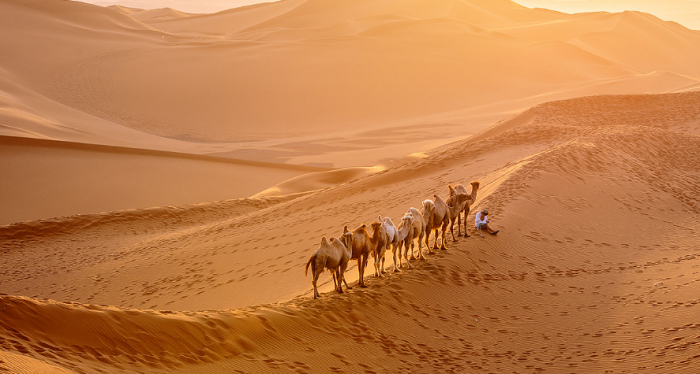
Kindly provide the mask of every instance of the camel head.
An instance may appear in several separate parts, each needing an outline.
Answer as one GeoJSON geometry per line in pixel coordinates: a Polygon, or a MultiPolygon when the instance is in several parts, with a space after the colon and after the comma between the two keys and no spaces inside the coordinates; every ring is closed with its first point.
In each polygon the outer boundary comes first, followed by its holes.
{"type": "Polygon", "coordinates": [[[371,224],[371,229],[372,227],[373,232],[377,232],[381,229],[382,223],[381,221],[376,221],[371,224]]]}
{"type": "Polygon", "coordinates": [[[353,242],[353,233],[347,230],[347,226],[345,226],[345,230],[341,237],[339,241],[344,244],[344,245],[347,250],[351,250],[351,249],[353,242]]]}
{"type": "Polygon", "coordinates": [[[409,213],[406,213],[402,219],[402,227],[409,227],[412,225],[413,221],[413,215],[409,213]]]}
{"type": "Polygon", "coordinates": [[[424,201],[423,202],[423,211],[422,213],[424,217],[425,217],[431,214],[435,209],[435,207],[434,202],[428,199],[424,201]]]}
{"type": "Polygon", "coordinates": [[[469,200],[470,199],[470,195],[460,194],[456,195],[457,203],[461,205],[463,203],[469,200]]]}
{"type": "Polygon", "coordinates": [[[475,191],[479,189],[480,187],[480,182],[478,181],[473,181],[472,183],[471,181],[472,191],[475,191]]]}

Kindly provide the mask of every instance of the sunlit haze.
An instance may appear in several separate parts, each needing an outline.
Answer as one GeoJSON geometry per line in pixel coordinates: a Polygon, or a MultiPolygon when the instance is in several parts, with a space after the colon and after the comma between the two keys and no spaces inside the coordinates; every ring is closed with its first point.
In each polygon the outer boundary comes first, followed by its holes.
{"type": "Polygon", "coordinates": [[[528,7],[536,7],[556,10],[570,13],[574,13],[598,11],[619,12],[627,10],[633,10],[640,11],[652,14],[664,20],[677,22],[691,29],[700,30],[700,0],[667,0],[663,1],[655,0],[519,0],[518,3],[528,7]]]}
{"type": "MultiPolygon", "coordinates": [[[[656,0],[520,0],[515,2],[528,7],[536,7],[556,10],[569,13],[592,12],[597,11],[620,12],[626,10],[634,10],[649,13],[668,21],[674,21],[692,29],[700,30],[700,0],[668,0],[664,1],[656,0]]],[[[206,1],[184,0],[90,0],[86,2],[104,6],[119,5],[143,9],[171,8],[186,12],[199,13],[210,13],[242,6],[270,1],[248,0],[212,0],[206,1]]]]}

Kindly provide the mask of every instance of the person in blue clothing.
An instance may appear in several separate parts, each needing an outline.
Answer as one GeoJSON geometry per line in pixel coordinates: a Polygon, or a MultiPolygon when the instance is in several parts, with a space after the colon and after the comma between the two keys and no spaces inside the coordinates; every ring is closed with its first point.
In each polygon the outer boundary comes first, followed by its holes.
{"type": "Polygon", "coordinates": [[[476,228],[479,232],[483,238],[482,230],[486,230],[488,232],[492,235],[496,235],[500,230],[493,230],[489,225],[490,221],[488,218],[488,210],[484,209],[476,214],[475,222],[476,228]]]}

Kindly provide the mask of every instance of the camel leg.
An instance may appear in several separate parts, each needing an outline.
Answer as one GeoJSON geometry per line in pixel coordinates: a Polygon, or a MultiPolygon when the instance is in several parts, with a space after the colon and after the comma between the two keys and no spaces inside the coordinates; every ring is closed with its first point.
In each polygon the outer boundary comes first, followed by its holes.
{"type": "Polygon", "coordinates": [[[374,265],[373,263],[375,270],[375,277],[380,277],[381,275],[381,273],[379,271],[379,262],[380,260],[377,253],[375,256],[374,261],[374,265]]]}
{"type": "Polygon", "coordinates": [[[426,228],[425,235],[425,245],[429,255],[433,253],[429,244],[430,238],[431,229],[426,228]]]}
{"type": "Polygon", "coordinates": [[[344,269],[339,269],[337,270],[338,274],[337,273],[338,281],[338,293],[344,293],[342,286],[343,282],[346,286],[346,289],[350,289],[350,288],[345,280],[344,273],[345,272],[344,269]]]}
{"type": "Polygon", "coordinates": [[[385,254],[386,248],[383,248],[378,251],[376,258],[375,256],[375,275],[379,277],[382,277],[385,272],[383,269],[384,254],[385,254]],[[382,253],[383,254],[380,258],[380,253],[382,253]]]}
{"type": "MultiPolygon", "coordinates": [[[[349,290],[353,288],[349,286],[344,276],[344,274],[342,276],[343,283],[345,284],[347,290],[349,290]]],[[[344,273],[344,271],[342,272],[344,273]]]]}
{"type": "Polygon", "coordinates": [[[367,268],[369,256],[369,254],[367,254],[363,257],[361,274],[362,283],[361,287],[367,287],[365,283],[364,276],[364,274],[367,268]]]}
{"type": "Polygon", "coordinates": [[[442,228],[441,239],[441,245],[440,249],[443,250],[447,250],[446,243],[446,238],[447,224],[443,224],[442,228]]]}
{"type": "Polygon", "coordinates": [[[344,293],[342,286],[343,277],[340,269],[336,269],[335,271],[338,284],[337,292],[341,294],[344,293]]]}
{"type": "Polygon", "coordinates": [[[468,207],[467,205],[464,210],[464,228],[465,232],[464,236],[466,237],[470,237],[469,236],[467,228],[468,216],[470,209],[469,205],[468,207]]]}
{"type": "Polygon", "coordinates": [[[386,252],[388,249],[388,247],[385,247],[382,252],[382,256],[380,260],[381,265],[380,266],[380,270],[382,274],[386,274],[385,265],[386,252]]]}
{"type": "Polygon", "coordinates": [[[439,227],[434,229],[435,238],[433,248],[431,249],[437,249],[439,248],[437,244],[437,243],[439,239],[439,231],[438,233],[439,227]]]}
{"type": "MultiPolygon", "coordinates": [[[[461,210],[458,214],[457,218],[458,228],[458,237],[462,237],[461,228],[461,210]]],[[[465,219],[466,221],[466,218],[465,219]]]]}
{"type": "Polygon", "coordinates": [[[422,233],[419,237],[418,244],[418,249],[419,255],[418,259],[420,259],[427,260],[427,259],[422,250],[422,243],[423,235],[422,233]]]}
{"type": "Polygon", "coordinates": [[[335,290],[335,291],[339,293],[343,293],[341,280],[340,269],[330,270],[334,282],[335,290]]]}
{"type": "Polygon", "coordinates": [[[457,242],[456,238],[455,237],[453,229],[454,225],[454,220],[451,220],[450,223],[450,230],[452,235],[453,241],[453,242],[457,242]]]}
{"type": "MultiPolygon", "coordinates": [[[[410,259],[412,260],[416,260],[416,258],[414,252],[415,244],[413,238],[410,242],[410,259]]],[[[421,246],[422,234],[418,241],[419,247],[421,246]]],[[[408,251],[408,247],[406,250],[408,251]]],[[[408,261],[408,256],[407,259],[408,261]]]]}
{"type": "MultiPolygon", "coordinates": [[[[404,257],[405,257],[407,261],[408,269],[412,269],[412,264],[410,263],[408,254],[409,248],[409,239],[406,239],[404,243],[405,249],[404,257]]],[[[411,238],[410,242],[411,252],[413,252],[413,241],[411,238]]]]}
{"type": "Polygon", "coordinates": [[[394,272],[400,272],[400,270],[398,266],[397,267],[397,262],[400,266],[400,245],[397,244],[399,243],[396,243],[392,245],[392,251],[394,266],[394,272]],[[397,257],[397,250],[398,252],[398,260],[397,257]]]}
{"type": "Polygon", "coordinates": [[[361,288],[367,287],[364,285],[364,269],[365,263],[366,261],[364,260],[362,255],[357,259],[357,263],[359,278],[359,279],[358,283],[361,288]]]}
{"type": "Polygon", "coordinates": [[[313,277],[312,283],[314,291],[314,299],[321,297],[317,289],[317,281],[320,275],[320,273],[318,273],[314,272],[313,277]]]}
{"type": "MultiPolygon", "coordinates": [[[[398,251],[398,266],[400,269],[403,268],[402,259],[402,250],[404,245],[404,241],[400,241],[402,242],[399,242],[398,251]]],[[[395,263],[396,265],[396,260],[395,263]]]]}

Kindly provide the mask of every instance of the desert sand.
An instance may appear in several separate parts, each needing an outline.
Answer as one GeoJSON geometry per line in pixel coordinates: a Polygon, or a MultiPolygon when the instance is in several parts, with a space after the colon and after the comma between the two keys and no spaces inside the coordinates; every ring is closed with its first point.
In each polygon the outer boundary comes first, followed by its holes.
{"type": "Polygon", "coordinates": [[[0,227],[0,370],[16,373],[356,373],[509,373],[694,373],[700,362],[699,288],[700,91],[700,33],[640,12],[570,14],[526,8],[505,0],[373,1],[287,0],[201,15],[169,9],[142,9],[53,0],[0,1],[0,172],[2,176],[0,227]],[[479,180],[482,184],[468,222],[470,236],[448,241],[448,248],[378,279],[366,271],[367,288],[360,288],[354,260],[345,276],[353,289],[337,295],[328,271],[320,276],[319,299],[313,301],[311,282],[303,268],[323,237],[331,238],[383,215],[398,223],[405,212],[436,194],[447,199],[449,185],[479,180]],[[499,235],[481,238],[473,228],[474,211],[487,208],[499,235]]]}

